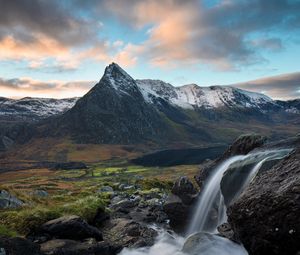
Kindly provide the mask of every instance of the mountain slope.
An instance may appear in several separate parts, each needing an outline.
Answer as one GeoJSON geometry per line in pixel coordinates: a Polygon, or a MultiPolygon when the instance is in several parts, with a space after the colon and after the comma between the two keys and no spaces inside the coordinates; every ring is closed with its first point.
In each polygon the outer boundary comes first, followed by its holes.
{"type": "Polygon", "coordinates": [[[170,84],[157,80],[135,80],[114,62],[106,68],[102,78],[86,95],[79,99],[73,107],[64,113],[38,122],[26,128],[23,127],[11,134],[5,135],[5,142],[12,140],[24,143],[31,139],[48,137],[61,138],[69,138],[76,143],[87,144],[137,144],[152,145],[160,147],[185,146],[224,143],[230,142],[242,133],[258,132],[278,139],[298,132],[298,128],[300,116],[300,105],[298,100],[288,102],[276,101],[262,94],[250,92],[231,87],[222,86],[202,87],[192,84],[179,87],[174,87],[170,84]]]}

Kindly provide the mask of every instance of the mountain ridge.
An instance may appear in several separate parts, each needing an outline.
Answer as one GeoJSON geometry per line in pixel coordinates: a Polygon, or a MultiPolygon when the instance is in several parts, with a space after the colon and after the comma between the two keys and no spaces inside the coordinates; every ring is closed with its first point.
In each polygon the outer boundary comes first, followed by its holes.
{"type": "Polygon", "coordinates": [[[101,79],[86,95],[73,101],[74,105],[67,110],[54,115],[50,119],[46,118],[29,125],[26,132],[22,128],[15,134],[2,132],[1,137],[23,143],[35,138],[52,137],[69,137],[77,143],[112,144],[154,144],[160,147],[168,145],[182,143],[188,146],[211,143],[228,143],[241,133],[258,132],[274,137],[283,137],[296,132],[300,114],[300,103],[296,100],[290,102],[276,101],[262,94],[247,91],[232,87],[222,86],[201,87],[195,84],[191,84],[175,87],[168,83],[158,80],[135,80],[118,65],[114,63],[107,66],[101,79]],[[273,130],[274,125],[277,129],[273,130]]]}

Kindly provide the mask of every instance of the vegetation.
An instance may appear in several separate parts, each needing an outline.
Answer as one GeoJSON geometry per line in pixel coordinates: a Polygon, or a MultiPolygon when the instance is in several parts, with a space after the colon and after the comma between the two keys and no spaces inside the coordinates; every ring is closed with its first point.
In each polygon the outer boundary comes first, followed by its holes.
{"type": "Polygon", "coordinates": [[[111,192],[101,192],[101,187],[106,186],[112,187],[115,192],[126,192],[130,194],[138,191],[141,194],[145,194],[165,192],[169,192],[175,179],[182,175],[187,175],[192,178],[197,171],[199,167],[191,165],[187,166],[165,167],[144,167],[128,164],[123,160],[112,160],[90,164],[87,170],[60,170],[56,171],[47,169],[35,169],[2,173],[0,180],[0,189],[4,189],[25,202],[25,206],[19,209],[0,211],[0,235],[7,236],[25,235],[34,230],[42,224],[52,219],[65,215],[76,215],[80,216],[89,222],[93,220],[99,208],[105,208],[109,203],[111,196],[111,192]],[[45,197],[34,195],[36,190],[45,190],[49,195],[45,197]],[[123,190],[120,184],[133,185],[134,188],[123,190]]]}

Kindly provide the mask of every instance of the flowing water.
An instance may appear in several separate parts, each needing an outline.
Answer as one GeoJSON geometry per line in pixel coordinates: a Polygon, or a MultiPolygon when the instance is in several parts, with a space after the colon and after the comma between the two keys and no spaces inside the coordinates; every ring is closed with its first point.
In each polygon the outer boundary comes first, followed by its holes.
{"type": "Polygon", "coordinates": [[[225,238],[216,236],[218,226],[227,221],[226,208],[221,190],[221,182],[225,172],[232,167],[235,171],[239,171],[244,165],[250,165],[254,166],[246,173],[246,176],[239,186],[238,190],[235,192],[234,197],[238,197],[241,193],[253,179],[259,170],[265,162],[283,158],[290,153],[291,149],[282,149],[280,150],[271,150],[260,152],[251,153],[247,155],[232,157],[222,163],[214,169],[206,182],[198,200],[195,211],[193,215],[191,223],[187,230],[187,237],[182,237],[173,233],[171,234],[162,229],[158,229],[159,235],[155,244],[151,247],[132,249],[124,248],[119,255],[194,255],[198,254],[205,255],[245,255],[249,253],[241,246],[225,238]],[[204,242],[199,246],[195,252],[186,253],[182,251],[185,242],[197,234],[193,235],[191,234],[198,233],[211,233],[208,239],[200,239],[204,242]]]}

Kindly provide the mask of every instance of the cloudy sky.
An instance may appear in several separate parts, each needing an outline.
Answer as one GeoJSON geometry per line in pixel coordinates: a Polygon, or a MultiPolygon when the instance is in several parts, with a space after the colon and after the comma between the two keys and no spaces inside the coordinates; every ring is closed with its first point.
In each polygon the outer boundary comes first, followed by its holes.
{"type": "Polygon", "coordinates": [[[201,86],[218,85],[234,85],[243,88],[264,93],[274,98],[287,99],[300,97],[300,4],[300,0],[138,0],[0,0],[1,11],[0,20],[0,96],[11,97],[37,96],[42,97],[69,97],[82,95],[101,78],[105,66],[111,62],[116,62],[135,78],[150,78],[164,80],[177,86],[190,83],[196,83],[201,86]]]}

